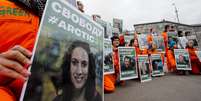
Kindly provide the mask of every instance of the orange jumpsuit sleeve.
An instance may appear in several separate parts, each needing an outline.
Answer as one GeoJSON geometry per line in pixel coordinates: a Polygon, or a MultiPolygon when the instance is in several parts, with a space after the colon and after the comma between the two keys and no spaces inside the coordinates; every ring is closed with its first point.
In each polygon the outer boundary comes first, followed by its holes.
{"type": "MultiPolygon", "coordinates": [[[[25,48],[31,51],[32,51],[33,47],[34,47],[35,39],[37,34],[39,22],[39,18],[33,14],[21,7],[17,5],[13,2],[9,0],[2,0],[0,4],[0,11],[1,9],[0,18],[0,53],[7,51],[16,45],[20,45],[25,48]]],[[[0,99],[12,98],[17,99],[19,98],[24,81],[23,81],[20,79],[16,79],[16,80],[0,75],[0,84],[1,90],[0,95],[0,99]],[[4,96],[3,98],[3,94],[8,94],[8,96],[4,96]]]]}
{"type": "Polygon", "coordinates": [[[151,44],[153,42],[153,38],[151,34],[147,35],[147,40],[148,44],[151,44]]]}
{"type": "Polygon", "coordinates": [[[16,100],[13,94],[9,89],[2,87],[0,87],[0,99],[4,101],[16,101],[16,100]]]}

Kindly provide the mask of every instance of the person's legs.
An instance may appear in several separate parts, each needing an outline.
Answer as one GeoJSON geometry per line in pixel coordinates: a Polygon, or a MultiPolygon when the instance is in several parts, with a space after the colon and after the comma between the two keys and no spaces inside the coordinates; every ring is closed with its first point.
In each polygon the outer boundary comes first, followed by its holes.
{"type": "Polygon", "coordinates": [[[104,92],[109,93],[116,91],[115,90],[115,84],[116,80],[114,76],[115,75],[105,75],[104,78],[104,92]]]}
{"type": "Polygon", "coordinates": [[[172,72],[176,70],[176,62],[174,56],[174,55],[171,51],[170,49],[167,54],[167,59],[168,71],[172,72]]]}

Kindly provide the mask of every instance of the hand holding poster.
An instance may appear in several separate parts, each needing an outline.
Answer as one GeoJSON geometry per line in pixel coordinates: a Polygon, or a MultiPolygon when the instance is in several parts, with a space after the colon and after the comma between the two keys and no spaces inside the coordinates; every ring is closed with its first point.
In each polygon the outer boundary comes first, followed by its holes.
{"type": "Polygon", "coordinates": [[[176,62],[177,70],[192,70],[191,67],[189,56],[189,54],[187,50],[183,49],[174,49],[174,53],[176,62]]]}
{"type": "Polygon", "coordinates": [[[102,80],[103,74],[102,70],[103,56],[103,28],[93,21],[84,15],[79,11],[73,7],[64,0],[47,0],[46,6],[39,30],[36,44],[34,50],[33,63],[30,70],[32,74],[27,82],[24,86],[21,96],[20,101],[77,101],[78,99],[84,101],[102,101],[102,80]],[[74,96],[74,93],[80,93],[84,96],[74,96]]]}
{"type": "Polygon", "coordinates": [[[104,52],[103,50],[104,56],[104,61],[103,59],[104,63],[104,67],[103,65],[104,69],[104,75],[115,73],[114,72],[113,60],[112,55],[113,51],[112,50],[111,40],[109,39],[104,39],[104,52]]]}
{"type": "Polygon", "coordinates": [[[148,55],[138,55],[138,66],[140,74],[140,78],[141,82],[144,82],[152,80],[151,79],[151,71],[150,64],[149,60],[148,55]]]}
{"type": "Polygon", "coordinates": [[[201,51],[195,51],[196,54],[200,61],[201,63],[201,51]]]}
{"type": "Polygon", "coordinates": [[[136,62],[136,58],[135,60],[136,53],[134,48],[132,47],[120,47],[118,48],[119,52],[119,56],[120,72],[120,80],[127,80],[131,79],[138,78],[137,70],[136,65],[137,67],[136,62]]]}
{"type": "Polygon", "coordinates": [[[161,54],[151,54],[151,60],[150,58],[152,67],[153,70],[152,73],[152,76],[159,76],[164,75],[163,67],[164,67],[163,63],[162,62],[161,54]]]}

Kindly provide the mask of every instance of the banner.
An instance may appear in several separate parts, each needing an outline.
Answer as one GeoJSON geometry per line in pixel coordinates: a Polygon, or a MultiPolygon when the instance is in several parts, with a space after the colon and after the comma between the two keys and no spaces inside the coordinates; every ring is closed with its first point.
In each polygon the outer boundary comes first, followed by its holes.
{"type": "Polygon", "coordinates": [[[104,75],[110,74],[114,73],[113,58],[112,59],[113,53],[111,41],[110,39],[104,39],[104,52],[103,50],[104,56],[104,61],[103,59],[104,63],[103,67],[104,65],[104,75]]]}
{"type": "Polygon", "coordinates": [[[192,70],[191,67],[189,56],[189,54],[187,50],[183,49],[174,49],[174,53],[175,57],[177,70],[192,70]]]}
{"type": "Polygon", "coordinates": [[[120,72],[120,80],[127,80],[131,79],[138,78],[137,70],[136,65],[137,67],[135,56],[136,56],[136,52],[134,48],[132,47],[118,47],[119,54],[119,58],[120,72]]]}
{"type": "Polygon", "coordinates": [[[118,35],[119,34],[123,32],[123,20],[115,18],[113,20],[113,27],[118,29],[117,33],[119,31],[118,35]]]}
{"type": "Polygon", "coordinates": [[[201,63],[201,51],[195,51],[196,54],[200,61],[201,63]]]}
{"type": "Polygon", "coordinates": [[[144,82],[152,80],[151,75],[151,71],[150,64],[149,60],[148,55],[138,55],[138,65],[140,77],[141,82],[144,82]]]}
{"type": "Polygon", "coordinates": [[[103,62],[103,28],[98,24],[87,17],[71,5],[65,0],[47,0],[46,7],[44,13],[38,33],[37,40],[34,49],[33,62],[31,68],[30,66],[31,75],[28,80],[24,85],[20,99],[20,101],[72,101],[80,97],[84,97],[80,100],[87,101],[93,101],[102,100],[103,90],[102,86],[103,68],[102,64],[103,62]],[[83,93],[85,96],[74,96],[73,92],[77,92],[75,91],[80,91],[76,93],[83,93]]]}
{"type": "Polygon", "coordinates": [[[139,46],[141,50],[148,49],[148,45],[147,38],[145,34],[141,34],[139,35],[138,36],[138,40],[139,46]]]}
{"type": "Polygon", "coordinates": [[[163,71],[164,66],[162,60],[161,54],[151,54],[151,59],[150,59],[153,71],[152,69],[152,76],[160,76],[164,75],[164,69],[163,71]]]}

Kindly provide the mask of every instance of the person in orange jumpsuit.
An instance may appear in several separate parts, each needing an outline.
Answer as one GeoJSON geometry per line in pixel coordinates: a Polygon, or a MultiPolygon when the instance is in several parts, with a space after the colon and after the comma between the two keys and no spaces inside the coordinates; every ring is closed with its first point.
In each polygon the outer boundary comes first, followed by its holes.
{"type": "Polygon", "coordinates": [[[168,71],[171,71],[172,72],[176,70],[176,63],[173,50],[169,50],[168,47],[169,49],[168,44],[168,36],[167,32],[169,32],[170,28],[170,26],[169,25],[165,25],[165,29],[163,33],[162,34],[163,39],[164,37],[165,51],[165,55],[167,58],[167,63],[168,71]]]}
{"type": "Polygon", "coordinates": [[[32,55],[31,51],[32,51],[37,33],[39,24],[39,19],[38,15],[34,14],[35,13],[29,11],[20,5],[16,4],[16,2],[8,0],[1,0],[0,7],[0,38],[0,100],[3,101],[17,101],[19,98],[23,84],[27,79],[31,72],[27,71],[27,67],[31,64],[30,58],[32,55]]]}
{"type": "Polygon", "coordinates": [[[164,54],[158,51],[157,48],[157,44],[153,42],[152,44],[152,48],[148,50],[148,54],[150,55],[155,54],[160,54],[162,59],[163,65],[164,63],[164,58],[165,60],[164,54]]]}
{"type": "Polygon", "coordinates": [[[194,74],[200,74],[201,70],[201,63],[198,58],[195,52],[196,50],[197,52],[197,49],[193,47],[194,42],[192,41],[194,40],[189,40],[187,44],[186,49],[188,50],[190,58],[191,66],[192,70],[191,73],[194,74]]]}
{"type": "Polygon", "coordinates": [[[148,54],[148,50],[147,49],[143,50],[142,51],[139,47],[138,39],[136,38],[133,39],[132,38],[129,44],[130,47],[134,47],[136,52],[136,56],[141,55],[142,55],[145,54],[143,55],[148,54]]]}
{"type": "Polygon", "coordinates": [[[108,91],[108,93],[113,92],[115,91],[115,87],[117,80],[119,76],[119,62],[118,51],[119,41],[119,37],[115,36],[114,36],[110,39],[112,40],[113,50],[113,61],[115,72],[114,74],[104,75],[104,90],[107,94],[108,91]]]}
{"type": "Polygon", "coordinates": [[[147,38],[146,37],[148,44],[148,48],[151,48],[153,42],[153,38],[152,33],[153,33],[152,29],[150,29],[150,33],[148,33],[147,38]]]}
{"type": "Polygon", "coordinates": [[[169,25],[165,25],[165,28],[162,34],[162,37],[164,38],[165,50],[166,54],[167,53],[168,47],[168,36],[167,32],[169,32],[170,28],[170,26],[169,25]]]}

